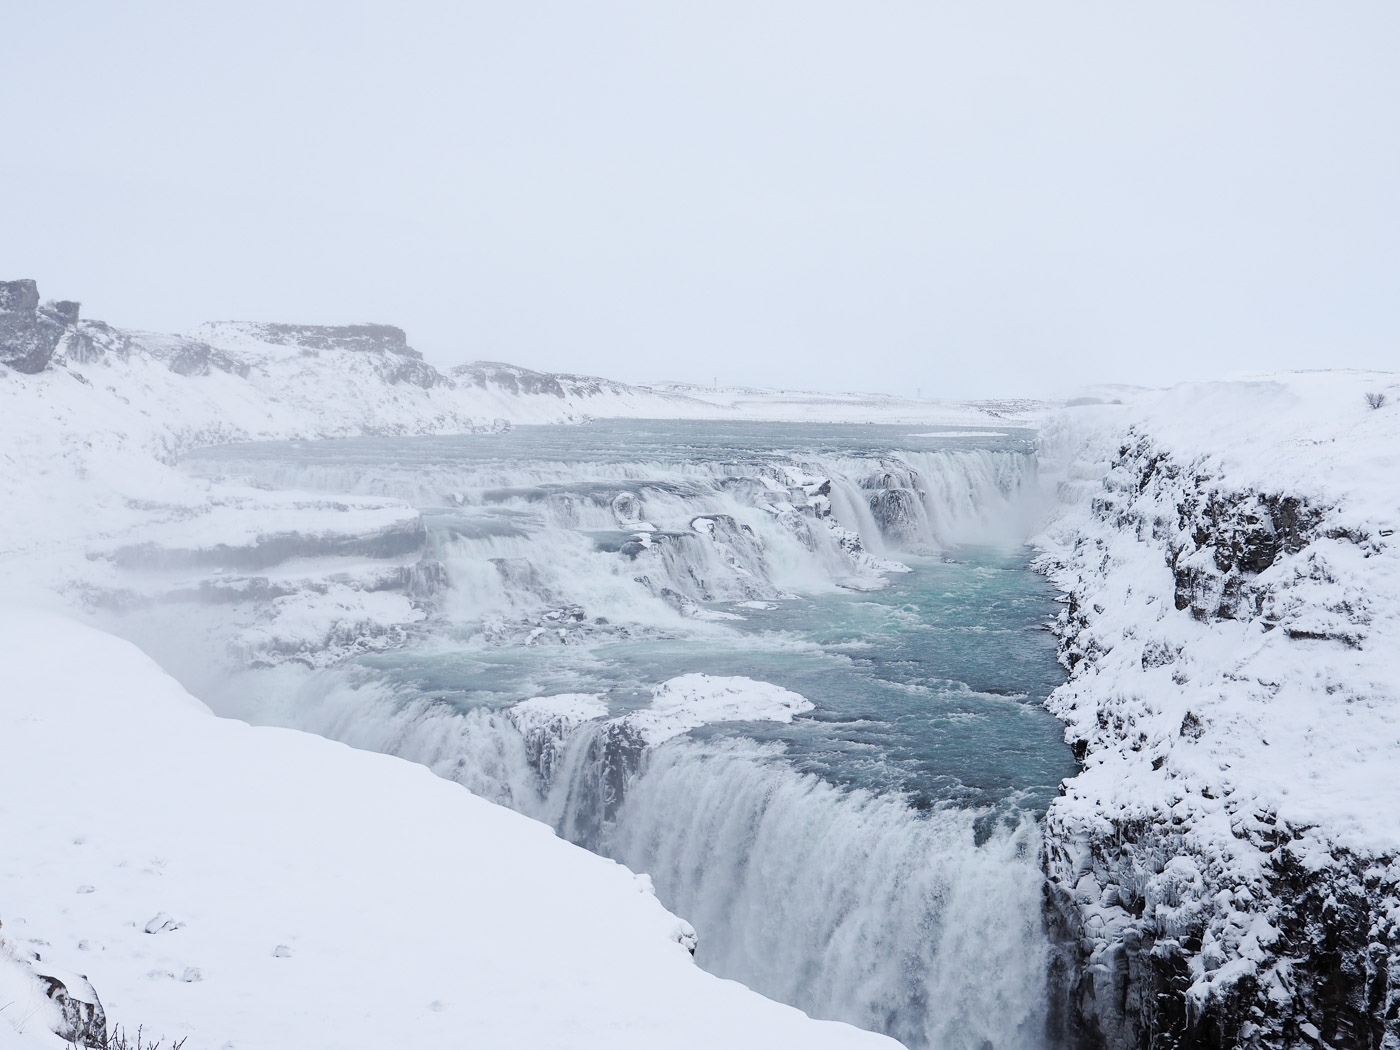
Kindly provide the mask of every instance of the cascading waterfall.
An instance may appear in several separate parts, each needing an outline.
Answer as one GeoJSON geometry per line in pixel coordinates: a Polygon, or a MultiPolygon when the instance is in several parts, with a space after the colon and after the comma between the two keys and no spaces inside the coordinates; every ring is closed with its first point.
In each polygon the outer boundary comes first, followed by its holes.
{"type": "Polygon", "coordinates": [[[311,673],[282,667],[236,680],[221,703],[222,712],[260,722],[288,725],[416,761],[482,795],[551,824],[561,835],[651,875],[662,901],[697,927],[701,965],[813,1013],[887,1032],[914,1048],[1024,1050],[1043,1047],[1048,947],[1040,916],[1039,830],[1032,813],[987,822],[985,812],[833,783],[799,767],[784,745],[738,734],[685,736],[651,747],[621,717],[645,702],[646,670],[624,675],[601,646],[691,643],[714,664],[735,642],[734,609],[805,595],[865,592],[902,567],[887,560],[983,537],[1023,538],[1037,488],[1034,457],[1022,449],[749,451],[680,449],[674,454],[476,460],[425,440],[413,449],[350,441],[329,449],[243,446],[197,462],[196,467],[277,487],[395,496],[423,508],[431,557],[445,566],[448,587],[434,597],[436,631],[414,655],[338,665],[311,673]],[[576,678],[607,695],[608,716],[520,725],[509,707],[524,698],[568,692],[576,678]],[[542,665],[517,656],[543,646],[558,654],[542,665]]]}
{"type": "MultiPolygon", "coordinates": [[[[396,457],[367,455],[374,446],[354,441],[328,444],[361,452],[361,460],[348,463],[287,455],[285,446],[240,446],[190,462],[267,486],[398,497],[427,509],[433,550],[454,578],[444,608],[459,621],[482,621],[493,611],[506,616],[568,606],[612,623],[639,615],[648,626],[673,626],[672,612],[694,613],[693,602],[773,598],[786,592],[809,593],[829,586],[872,586],[902,552],[932,552],[968,540],[1019,540],[1027,531],[1037,486],[1034,455],[1023,450],[891,450],[873,454],[752,453],[713,459],[644,458],[461,462],[445,452],[409,466],[396,457]],[[256,455],[262,447],[283,453],[256,455]]],[[[323,453],[314,442],[298,451],[323,453]]]]}
{"type": "Polygon", "coordinates": [[[659,749],[629,791],[603,846],[606,853],[653,878],[659,893],[703,934],[697,958],[706,967],[811,1013],[887,1032],[912,1047],[932,1046],[945,1050],[1041,1047],[1048,954],[1039,916],[1038,830],[1030,822],[996,833],[978,847],[972,813],[948,808],[920,815],[899,799],[838,789],[809,774],[799,774],[775,755],[744,741],[716,744],[680,743],[659,749]]]}

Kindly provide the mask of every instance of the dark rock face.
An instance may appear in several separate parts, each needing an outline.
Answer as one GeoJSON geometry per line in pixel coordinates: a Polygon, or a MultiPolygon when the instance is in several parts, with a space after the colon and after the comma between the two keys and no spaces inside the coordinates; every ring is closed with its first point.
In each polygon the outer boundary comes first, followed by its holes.
{"type": "Polygon", "coordinates": [[[70,301],[40,305],[36,282],[29,278],[16,281],[0,282],[0,362],[22,373],[33,374],[43,371],[48,365],[66,329],[77,321],[78,304],[70,301]]]}
{"type": "Polygon", "coordinates": [[[32,949],[23,948],[11,941],[0,941],[6,953],[18,966],[23,977],[32,982],[42,994],[55,1003],[59,1014],[52,1030],[60,1039],[73,1046],[108,1047],[105,1011],[94,989],[85,976],[55,967],[32,949]]]}
{"type": "Polygon", "coordinates": [[[39,304],[39,295],[36,282],[31,279],[22,279],[17,281],[0,282],[0,312],[11,313],[35,313],[39,304]]]}
{"type": "Polygon", "coordinates": [[[1094,842],[1090,872],[1123,925],[1113,949],[1094,958],[1088,947],[1105,927],[1087,928],[1082,877],[1074,888],[1054,879],[1048,884],[1046,914],[1058,954],[1052,967],[1051,1042],[1075,1050],[1284,1050],[1331,1047],[1335,1050],[1390,1050],[1400,1044],[1400,985],[1394,974],[1400,943],[1393,916],[1399,888],[1379,871],[1395,860],[1338,856],[1322,870],[1307,861],[1306,833],[1279,823],[1273,837],[1284,840],[1268,861],[1267,876],[1273,898],[1257,902],[1278,937],[1267,945],[1266,965],[1212,996],[1192,995],[1200,955],[1212,949],[1207,911],[1181,922],[1181,911],[1154,914],[1167,857],[1190,855],[1185,840],[1141,824],[1121,827],[1094,842]]]}
{"type": "Polygon", "coordinates": [[[931,540],[930,523],[925,505],[926,483],[917,470],[907,465],[887,461],[881,464],[881,470],[861,479],[861,487],[868,492],[868,503],[872,514],[883,535],[896,544],[911,550],[918,550],[931,540]]]}
{"type": "Polygon", "coordinates": [[[64,300],[47,303],[45,308],[54,318],[64,325],[72,325],[77,323],[79,319],[80,303],[73,301],[64,300]]]}
{"type": "Polygon", "coordinates": [[[77,365],[128,360],[133,354],[145,354],[165,364],[170,371],[182,376],[204,376],[219,371],[246,377],[250,372],[247,365],[205,342],[178,335],[117,329],[103,321],[81,320],[66,331],[58,352],[62,358],[77,365]]]}
{"type": "Polygon", "coordinates": [[[77,364],[92,364],[102,360],[106,355],[106,348],[95,340],[91,332],[80,328],[71,332],[65,342],[65,352],[67,359],[77,364]]]}
{"type": "Polygon", "coordinates": [[[1187,540],[1175,558],[1176,608],[1190,611],[1198,619],[1235,619],[1260,614],[1261,598],[1251,585],[1253,579],[1271,567],[1280,555],[1298,553],[1311,539],[1322,514],[1296,497],[1271,494],[1226,496],[1213,490],[1181,505],[1180,527],[1187,540]]]}
{"type": "Polygon", "coordinates": [[[508,365],[491,362],[481,362],[470,365],[460,366],[452,371],[455,376],[479,387],[494,385],[514,394],[546,395],[564,398],[567,392],[555,376],[508,365]]]}
{"type": "Polygon", "coordinates": [[[380,324],[369,324],[329,326],[265,323],[257,326],[259,338],[271,343],[317,350],[344,350],[364,352],[387,352],[422,357],[408,346],[405,332],[398,327],[380,324]]]}

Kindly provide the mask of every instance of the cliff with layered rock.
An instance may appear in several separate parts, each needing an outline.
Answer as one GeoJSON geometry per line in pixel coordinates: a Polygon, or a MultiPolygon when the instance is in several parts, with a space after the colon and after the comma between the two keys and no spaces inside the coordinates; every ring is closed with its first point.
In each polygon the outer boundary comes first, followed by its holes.
{"type": "Polygon", "coordinates": [[[1063,468],[1061,513],[1042,541],[1046,567],[1069,595],[1058,626],[1071,679],[1050,700],[1085,768],[1049,810],[1046,831],[1047,911],[1064,947],[1058,966],[1057,1021],[1067,1045],[1079,1048],[1318,1048],[1390,1050],[1400,1047],[1400,646],[1400,553],[1393,539],[1400,508],[1400,415],[1369,409],[1362,394],[1395,378],[1341,372],[1181,389],[1148,406],[1057,422],[1044,433],[1042,456],[1063,468]]]}

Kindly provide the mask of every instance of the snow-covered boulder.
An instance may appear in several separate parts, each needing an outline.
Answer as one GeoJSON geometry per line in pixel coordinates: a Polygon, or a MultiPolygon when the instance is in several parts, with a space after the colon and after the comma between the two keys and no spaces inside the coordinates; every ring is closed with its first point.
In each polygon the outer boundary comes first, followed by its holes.
{"type": "MultiPolygon", "coordinates": [[[[105,1011],[95,990],[85,976],[66,969],[47,959],[48,945],[44,943],[44,954],[18,939],[13,931],[0,922],[0,1029],[12,1028],[16,1035],[24,1035],[31,1044],[73,1047],[100,1047],[106,1045],[107,1028],[105,1011]]],[[[0,1048],[6,1046],[0,1030],[0,1048]]]]}

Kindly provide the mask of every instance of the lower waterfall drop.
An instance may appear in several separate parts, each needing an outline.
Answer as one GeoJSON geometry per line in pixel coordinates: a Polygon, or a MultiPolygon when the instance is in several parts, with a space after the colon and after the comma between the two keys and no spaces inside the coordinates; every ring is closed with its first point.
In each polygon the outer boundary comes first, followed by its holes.
{"type": "Polygon", "coordinates": [[[839,789],[795,769],[755,744],[725,742],[714,745],[679,743],[658,750],[630,790],[604,843],[604,851],[636,871],[649,873],[666,905],[690,921],[701,935],[697,961],[708,969],[819,1016],[884,1031],[908,1045],[943,1050],[1040,1050],[1043,1046],[1049,944],[1041,922],[1040,832],[1033,819],[998,829],[979,845],[973,814],[949,808],[920,813],[898,799],[839,789]]]}

